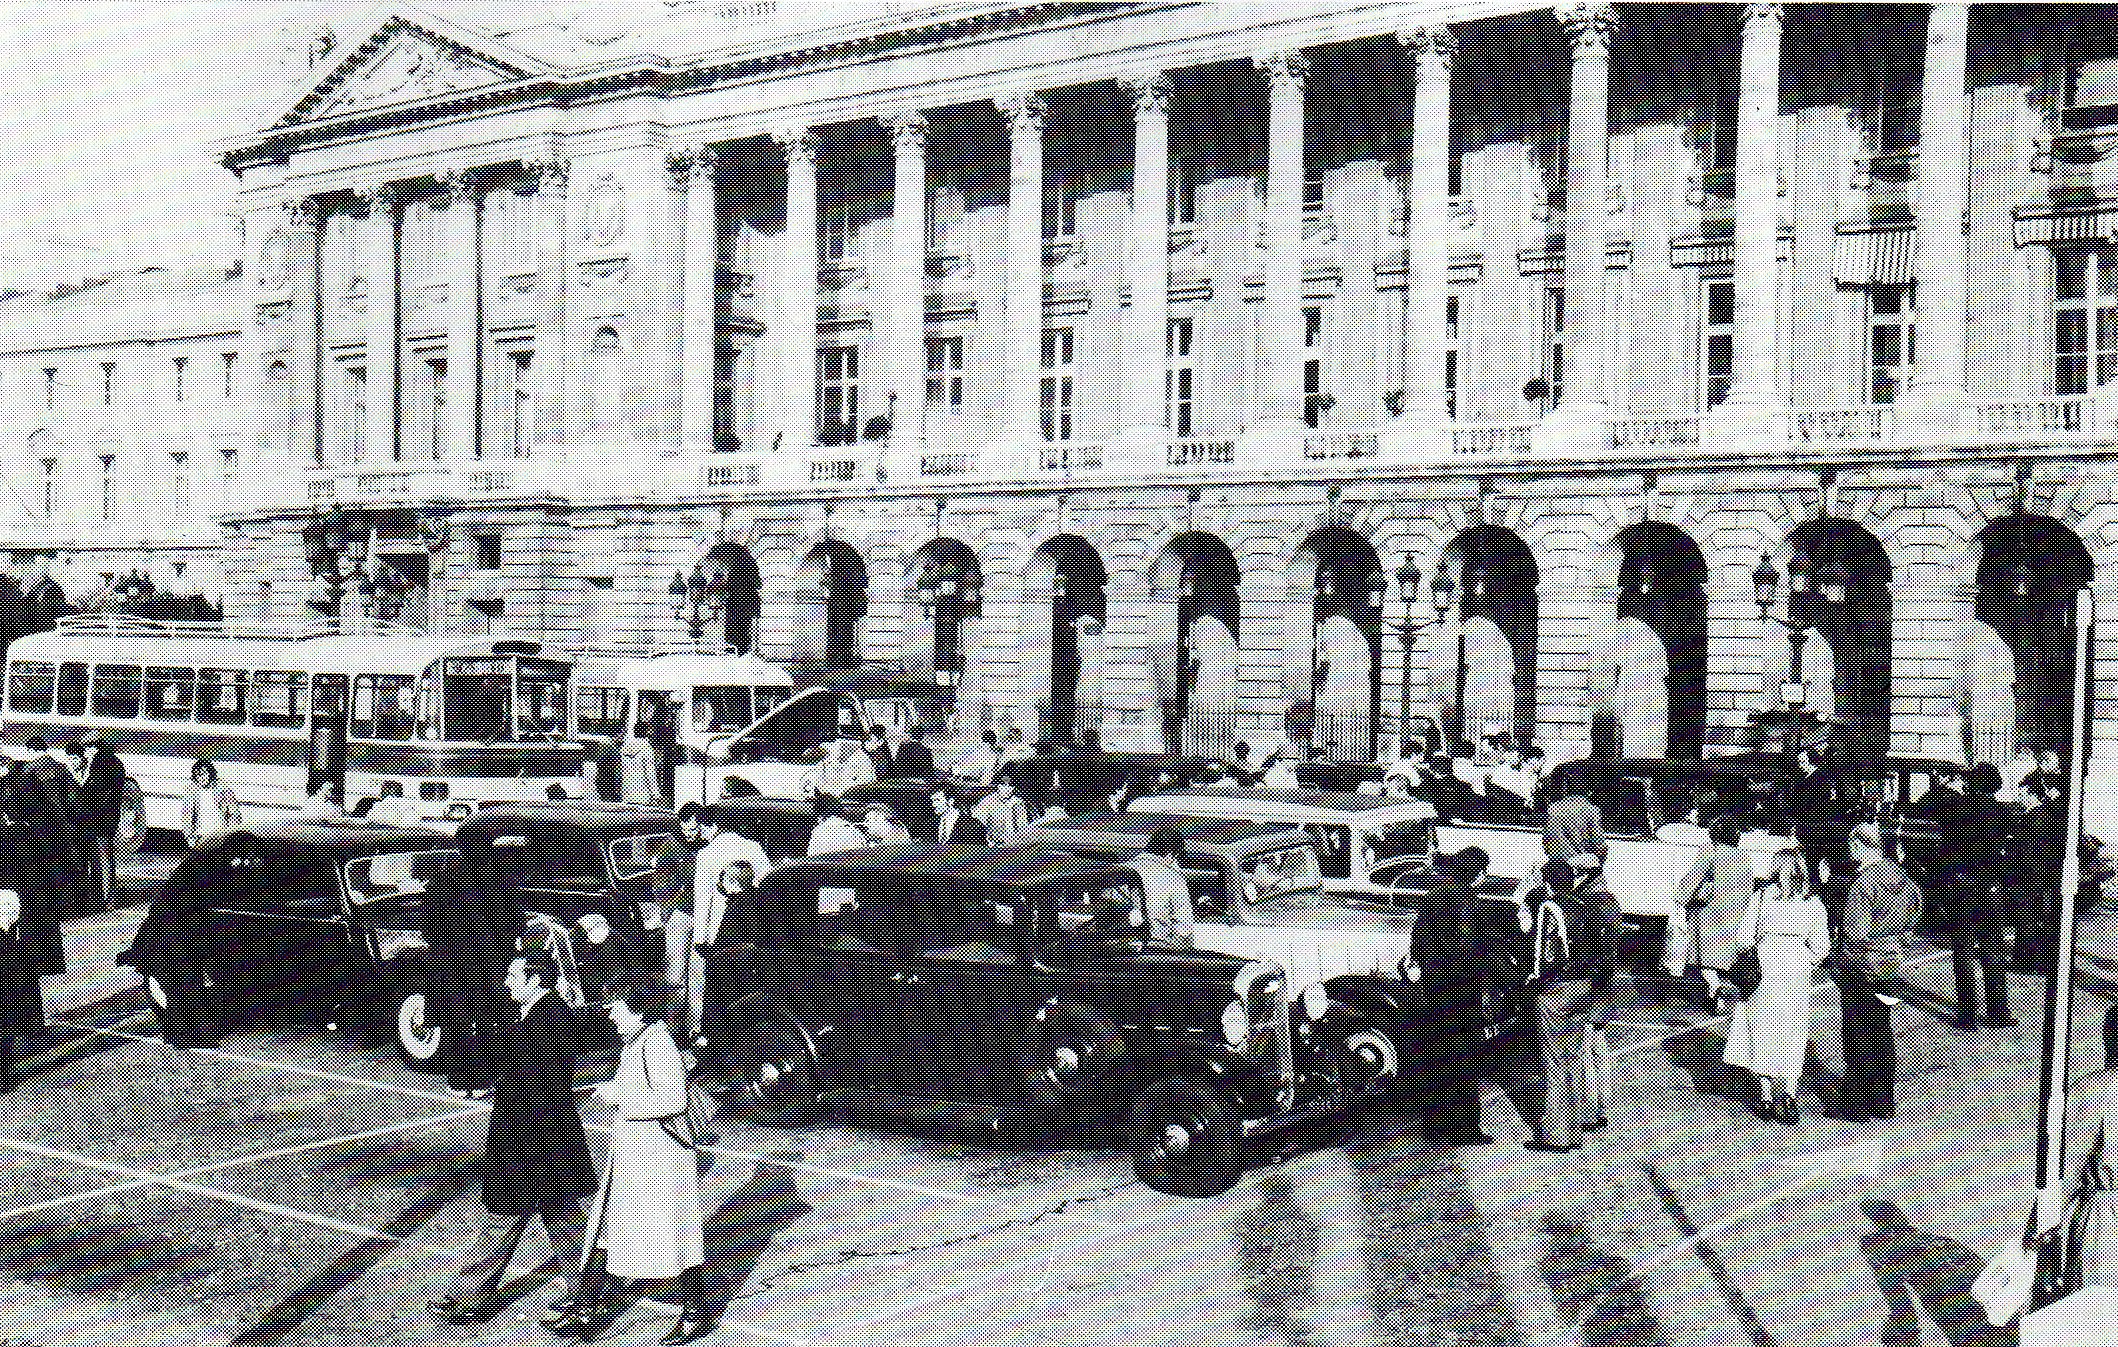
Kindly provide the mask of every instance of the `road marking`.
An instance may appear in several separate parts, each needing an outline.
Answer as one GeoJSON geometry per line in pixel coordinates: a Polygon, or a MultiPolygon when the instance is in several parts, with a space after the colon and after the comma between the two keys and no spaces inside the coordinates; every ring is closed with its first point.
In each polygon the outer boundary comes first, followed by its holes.
{"type": "MultiPolygon", "coordinates": [[[[941,1200],[970,1205],[999,1205],[999,1199],[980,1195],[968,1195],[891,1177],[792,1160],[718,1145],[705,1148],[714,1154],[755,1163],[767,1162],[849,1181],[862,1182],[941,1200]]],[[[462,1104],[461,1098],[367,1078],[356,1077],[231,1053],[217,1048],[179,1049],[269,1070],[275,1070],[331,1083],[381,1090],[412,1098],[450,1105],[462,1104]]],[[[147,1044],[166,1044],[162,1037],[141,1035],[56,1018],[49,1023],[90,1033],[147,1044]]],[[[588,1130],[609,1134],[608,1125],[588,1124],[588,1130]]],[[[481,1106],[478,1111],[489,1111],[490,1104],[481,1106]]]]}
{"type": "Polygon", "coordinates": [[[475,1116],[484,1110],[467,1108],[453,1113],[432,1116],[266,1152],[241,1154],[204,1165],[132,1179],[85,1192],[0,1212],[0,1221],[50,1210],[173,1179],[181,1180],[247,1164],[282,1159],[475,1116]]]}
{"type": "MultiPolygon", "coordinates": [[[[163,1175],[157,1175],[131,1167],[45,1147],[10,1137],[0,1136],[0,1146],[37,1157],[76,1165],[87,1169],[145,1181],[146,1185],[166,1187],[193,1195],[211,1198],[265,1214],[287,1217],[358,1237],[396,1241],[397,1237],[369,1227],[339,1221],[330,1217],[163,1175]]],[[[426,1253],[446,1257],[459,1257],[467,1251],[420,1243],[416,1246],[426,1253]]]]}

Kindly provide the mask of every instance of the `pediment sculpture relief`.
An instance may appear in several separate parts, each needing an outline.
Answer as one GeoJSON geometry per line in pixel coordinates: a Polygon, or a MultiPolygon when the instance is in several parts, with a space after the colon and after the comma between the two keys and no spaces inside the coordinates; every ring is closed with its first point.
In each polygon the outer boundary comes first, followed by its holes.
{"type": "Polygon", "coordinates": [[[508,79],[512,74],[444,48],[418,36],[407,34],[399,37],[363,66],[355,70],[307,113],[318,118],[360,107],[422,99],[508,79]]]}

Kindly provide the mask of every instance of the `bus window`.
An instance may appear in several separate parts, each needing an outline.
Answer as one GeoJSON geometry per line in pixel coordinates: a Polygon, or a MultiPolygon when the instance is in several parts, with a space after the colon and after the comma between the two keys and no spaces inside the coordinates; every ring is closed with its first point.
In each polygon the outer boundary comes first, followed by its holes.
{"type": "Polygon", "coordinates": [[[515,710],[515,731],[518,738],[558,738],[566,736],[568,666],[554,661],[524,658],[517,662],[518,701],[515,710]]]}
{"type": "Polygon", "coordinates": [[[140,714],[142,666],[120,665],[97,665],[93,682],[93,707],[95,715],[116,718],[137,718],[140,714]]]}
{"type": "Polygon", "coordinates": [[[510,711],[512,672],[508,657],[476,657],[443,660],[442,716],[445,735],[454,740],[490,743],[507,738],[512,727],[510,711]]]}
{"type": "Polygon", "coordinates": [[[691,716],[693,728],[702,731],[731,731],[739,729],[753,720],[750,689],[744,687],[698,686],[693,688],[691,696],[691,716]]]}
{"type": "Polygon", "coordinates": [[[197,699],[197,717],[202,722],[225,724],[242,724],[247,720],[246,699],[247,674],[243,670],[203,669],[199,671],[197,699]]]}
{"type": "Polygon", "coordinates": [[[618,687],[581,687],[576,694],[577,734],[621,738],[625,729],[627,689],[618,687]]]}
{"type": "Polygon", "coordinates": [[[165,720],[188,720],[192,718],[196,674],[188,668],[158,667],[147,669],[145,683],[145,713],[149,718],[165,720]]]}
{"type": "Polygon", "coordinates": [[[355,693],[355,734],[385,741],[410,741],[414,736],[417,700],[416,681],[412,675],[384,675],[375,677],[361,676],[361,689],[355,693]],[[365,701],[373,707],[365,727],[361,717],[365,701]]]}
{"type": "Polygon", "coordinates": [[[751,720],[759,719],[787,702],[791,693],[789,689],[774,687],[759,687],[752,690],[753,697],[751,720]]]}
{"type": "Polygon", "coordinates": [[[303,672],[279,670],[258,670],[251,679],[252,723],[258,727],[303,728],[307,720],[307,675],[303,672]]]}
{"type": "Polygon", "coordinates": [[[57,714],[64,716],[80,716],[86,714],[89,685],[89,673],[86,664],[68,663],[60,666],[57,679],[56,694],[57,714]]]}
{"type": "Polygon", "coordinates": [[[12,666],[9,671],[7,689],[9,709],[19,713],[51,714],[54,702],[55,667],[47,663],[25,663],[12,666]]]}
{"type": "Polygon", "coordinates": [[[356,679],[353,687],[350,720],[350,733],[353,738],[374,739],[375,701],[375,678],[369,675],[362,675],[356,679]]]}

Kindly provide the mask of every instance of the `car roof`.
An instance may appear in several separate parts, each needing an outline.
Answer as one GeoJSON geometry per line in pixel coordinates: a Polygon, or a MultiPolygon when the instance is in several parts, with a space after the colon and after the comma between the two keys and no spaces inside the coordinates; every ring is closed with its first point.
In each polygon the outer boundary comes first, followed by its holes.
{"type": "Polygon", "coordinates": [[[1035,827],[1061,836],[1097,833],[1135,836],[1142,847],[1153,833],[1165,828],[1175,831],[1188,843],[1196,841],[1210,846],[1236,844],[1264,837],[1283,837],[1290,843],[1306,842],[1308,835],[1287,822],[1188,815],[1127,812],[1123,814],[1102,814],[1038,823],[1035,827]]]}
{"type": "Polygon", "coordinates": [[[342,859],[400,851],[457,849],[455,839],[448,833],[430,829],[373,823],[358,819],[295,819],[249,826],[228,835],[223,847],[244,838],[258,849],[286,854],[316,853],[342,859]]]}
{"type": "Polygon", "coordinates": [[[1427,817],[1433,814],[1433,806],[1425,801],[1405,798],[1305,788],[1287,789],[1264,789],[1241,787],[1201,787],[1161,791],[1133,802],[1152,811],[1157,802],[1184,799],[1206,799],[1287,806],[1332,813],[1366,815],[1398,814],[1407,817],[1427,817]]]}
{"type": "Polygon", "coordinates": [[[1632,777],[1656,780],[1694,780],[1721,777],[1759,777],[1784,778],[1794,770],[1773,756],[1756,758],[1730,756],[1698,760],[1661,758],[1575,759],[1553,767],[1553,777],[1587,775],[1614,778],[1632,777]]]}
{"type": "Polygon", "coordinates": [[[494,837],[518,832],[578,830],[604,836],[617,836],[648,831],[668,831],[675,826],[675,813],[658,807],[573,800],[561,802],[517,804],[483,809],[458,826],[454,835],[460,844],[488,846],[494,837]]]}
{"type": "Polygon", "coordinates": [[[880,878],[946,886],[1015,889],[1063,880],[1121,878],[1133,874],[1125,867],[1083,858],[1065,849],[1034,843],[982,848],[945,848],[915,841],[791,861],[767,877],[767,884],[778,887],[800,883],[827,884],[880,878]]]}

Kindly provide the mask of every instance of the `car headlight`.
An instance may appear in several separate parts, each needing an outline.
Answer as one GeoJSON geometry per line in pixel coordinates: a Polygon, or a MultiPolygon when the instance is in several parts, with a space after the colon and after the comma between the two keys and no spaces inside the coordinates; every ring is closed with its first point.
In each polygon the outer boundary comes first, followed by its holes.
{"type": "Polygon", "coordinates": [[[1301,1001],[1304,1013],[1310,1021],[1322,1020],[1330,1008],[1330,991],[1320,982],[1311,984],[1304,989],[1301,995],[1301,1001]]]}
{"type": "Polygon", "coordinates": [[[1220,1021],[1225,1040],[1230,1047],[1240,1048],[1248,1042],[1252,1029],[1251,1017],[1243,999],[1238,999],[1231,1002],[1224,1010],[1220,1021]]]}
{"type": "Polygon", "coordinates": [[[386,962],[411,951],[427,949],[428,945],[420,931],[382,930],[375,933],[378,958],[386,962]]]}
{"type": "Polygon", "coordinates": [[[462,822],[469,819],[474,811],[471,803],[459,801],[450,805],[445,814],[446,818],[452,821],[462,822]]]}

